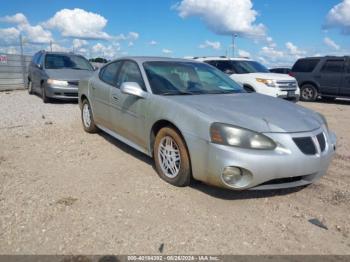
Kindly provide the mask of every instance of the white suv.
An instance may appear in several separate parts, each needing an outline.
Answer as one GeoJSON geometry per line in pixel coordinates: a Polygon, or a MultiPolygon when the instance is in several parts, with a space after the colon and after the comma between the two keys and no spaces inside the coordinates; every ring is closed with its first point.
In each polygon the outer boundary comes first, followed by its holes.
{"type": "Polygon", "coordinates": [[[240,58],[214,57],[194,57],[193,59],[207,63],[217,68],[230,76],[234,80],[245,88],[246,91],[251,92],[255,92],[271,96],[285,99],[297,102],[300,96],[300,91],[296,79],[288,75],[272,73],[265,67],[259,63],[250,59],[240,58]]]}

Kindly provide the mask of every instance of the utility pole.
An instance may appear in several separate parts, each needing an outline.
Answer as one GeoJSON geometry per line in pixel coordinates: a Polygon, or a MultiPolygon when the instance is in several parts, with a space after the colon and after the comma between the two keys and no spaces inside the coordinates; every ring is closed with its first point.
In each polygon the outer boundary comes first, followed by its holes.
{"type": "Polygon", "coordinates": [[[235,32],[232,37],[232,56],[234,59],[235,55],[235,40],[238,36],[235,32]]]}
{"type": "Polygon", "coordinates": [[[52,40],[50,40],[50,50],[52,53],[52,40]]]}

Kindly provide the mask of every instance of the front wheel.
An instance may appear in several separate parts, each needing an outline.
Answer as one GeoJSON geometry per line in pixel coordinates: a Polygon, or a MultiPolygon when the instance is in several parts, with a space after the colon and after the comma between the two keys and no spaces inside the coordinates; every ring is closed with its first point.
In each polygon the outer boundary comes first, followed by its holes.
{"type": "Polygon", "coordinates": [[[89,103],[87,99],[85,99],[82,103],[81,117],[82,119],[83,126],[85,131],[89,133],[96,133],[98,130],[97,126],[95,124],[93,117],[91,108],[89,103]]]}
{"type": "Polygon", "coordinates": [[[191,181],[191,175],[190,158],[185,143],[179,133],[172,128],[166,127],[160,130],[156,136],[154,147],[154,156],[156,169],[158,174],[162,179],[171,184],[175,186],[181,187],[188,186],[191,181]]]}
{"type": "Polygon", "coordinates": [[[33,93],[33,84],[31,80],[28,80],[28,92],[31,96],[33,93]]]}
{"type": "Polygon", "coordinates": [[[48,103],[50,102],[50,98],[48,97],[47,97],[45,88],[42,84],[41,89],[41,93],[42,91],[41,96],[44,103],[48,103]]]}
{"type": "Polygon", "coordinates": [[[318,95],[317,89],[312,85],[306,84],[307,85],[303,85],[300,89],[301,94],[300,96],[300,100],[308,102],[312,102],[315,101],[318,95]]]}

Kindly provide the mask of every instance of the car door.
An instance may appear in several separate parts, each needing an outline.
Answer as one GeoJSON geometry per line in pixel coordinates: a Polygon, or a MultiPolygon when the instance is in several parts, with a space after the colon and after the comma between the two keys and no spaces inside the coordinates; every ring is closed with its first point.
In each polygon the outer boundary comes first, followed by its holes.
{"type": "Polygon", "coordinates": [[[117,74],[119,70],[122,63],[121,61],[116,61],[105,66],[101,69],[98,75],[98,78],[95,77],[90,81],[92,97],[91,101],[93,110],[93,112],[96,123],[100,124],[108,129],[112,129],[111,116],[111,107],[113,102],[110,98],[113,90],[116,89],[117,83],[117,74]]]}
{"type": "Polygon", "coordinates": [[[42,68],[40,68],[39,63],[40,59],[45,55],[41,53],[40,53],[35,57],[34,57],[32,65],[32,69],[31,74],[33,87],[36,91],[40,91],[41,85],[41,74],[42,68]]]}
{"type": "Polygon", "coordinates": [[[321,94],[330,95],[338,95],[340,88],[342,84],[343,77],[345,66],[345,60],[343,59],[337,58],[335,59],[327,59],[321,68],[319,73],[316,73],[314,77],[315,77],[319,84],[320,88],[320,92],[321,94]]]}
{"type": "Polygon", "coordinates": [[[113,130],[122,136],[143,149],[147,147],[146,142],[147,133],[145,135],[145,118],[147,102],[147,99],[141,98],[135,96],[122,93],[120,89],[121,85],[125,82],[137,82],[146,92],[145,84],[138,65],[135,61],[126,60],[123,64],[118,74],[117,83],[117,88],[114,88],[111,94],[111,119],[113,126],[113,130]]]}
{"type": "Polygon", "coordinates": [[[346,65],[346,69],[344,74],[342,83],[339,94],[341,96],[350,96],[350,59],[348,59],[346,65]]]}

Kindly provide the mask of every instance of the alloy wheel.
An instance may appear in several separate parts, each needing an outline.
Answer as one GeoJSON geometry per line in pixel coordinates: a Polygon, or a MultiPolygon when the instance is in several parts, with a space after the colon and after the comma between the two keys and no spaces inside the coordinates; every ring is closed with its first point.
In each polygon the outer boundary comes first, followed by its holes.
{"type": "Polygon", "coordinates": [[[87,128],[89,128],[91,124],[91,117],[89,105],[90,104],[86,103],[83,106],[83,114],[82,112],[84,126],[87,128]]]}
{"type": "Polygon", "coordinates": [[[181,166],[181,160],[179,147],[173,138],[169,136],[166,136],[161,139],[158,150],[158,157],[160,166],[164,174],[165,175],[170,178],[175,178],[179,173],[181,166]]]}

